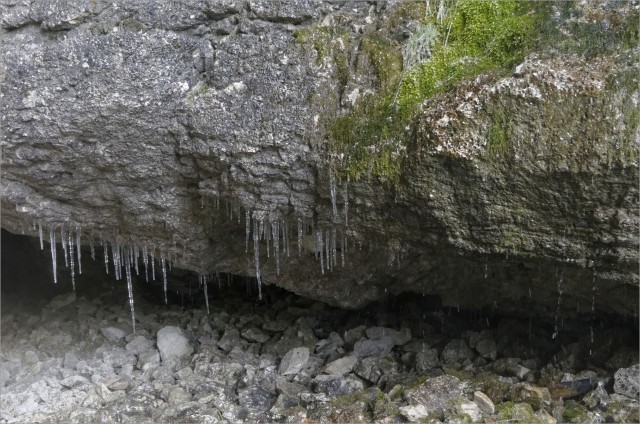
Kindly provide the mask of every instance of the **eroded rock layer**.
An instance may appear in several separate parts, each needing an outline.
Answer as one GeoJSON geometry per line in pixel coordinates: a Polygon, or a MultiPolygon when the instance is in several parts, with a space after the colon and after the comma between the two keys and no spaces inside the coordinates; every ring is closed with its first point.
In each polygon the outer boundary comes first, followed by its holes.
{"type": "MultiPolygon", "coordinates": [[[[475,308],[490,306],[517,312],[524,305],[546,315],[556,314],[560,296],[564,313],[571,314],[595,302],[595,309],[637,315],[638,203],[637,54],[620,47],[590,58],[572,54],[530,54],[508,77],[486,73],[425,101],[404,151],[400,176],[395,184],[367,177],[348,184],[330,155],[326,120],[347,112],[363,93],[377,91],[376,62],[357,43],[344,61],[302,35],[325,27],[348,37],[384,31],[402,41],[412,22],[397,24],[397,3],[231,0],[54,2],[41,0],[2,2],[0,82],[2,93],[2,228],[37,236],[39,222],[47,240],[50,229],[79,235],[84,244],[122,245],[162,255],[177,265],[204,274],[217,271],[262,277],[262,281],[342,307],[359,307],[394,291],[439,294],[447,305],[475,308]]],[[[637,13],[632,3],[617,4],[588,19],[605,19],[637,13]]]]}

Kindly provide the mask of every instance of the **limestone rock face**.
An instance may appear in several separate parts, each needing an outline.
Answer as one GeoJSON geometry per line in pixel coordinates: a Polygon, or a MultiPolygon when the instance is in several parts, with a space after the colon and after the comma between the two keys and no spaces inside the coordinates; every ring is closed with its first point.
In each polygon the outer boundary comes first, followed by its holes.
{"type": "Polygon", "coordinates": [[[263,282],[344,307],[355,308],[391,293],[411,292],[441,295],[444,305],[476,308],[491,305],[503,310],[554,315],[559,290],[563,292],[562,314],[572,314],[596,297],[595,309],[632,315],[637,302],[638,191],[637,124],[638,91],[634,54],[624,50],[591,60],[575,56],[548,57],[532,54],[508,77],[482,75],[424,103],[398,184],[391,187],[373,179],[347,183],[334,177],[326,157],[324,118],[347,111],[352,94],[376,89],[372,66],[354,52],[347,81],[334,59],[301,42],[300,32],[337,22],[349,37],[372,30],[394,13],[397,4],[287,0],[81,1],[20,0],[0,3],[0,142],[2,146],[2,227],[12,232],[39,235],[32,222],[41,222],[45,233],[63,228],[81,232],[84,245],[99,233],[110,243],[157,249],[179,267],[202,273],[217,271],[256,276],[253,232],[266,228],[257,244],[263,282]],[[506,138],[496,145],[492,130],[499,123],[506,138]],[[296,234],[301,219],[304,234],[296,234]]]}

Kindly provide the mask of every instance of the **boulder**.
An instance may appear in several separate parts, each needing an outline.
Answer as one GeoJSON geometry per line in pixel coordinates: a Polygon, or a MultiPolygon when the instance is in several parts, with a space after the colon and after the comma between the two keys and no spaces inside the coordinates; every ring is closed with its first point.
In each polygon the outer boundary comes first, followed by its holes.
{"type": "Polygon", "coordinates": [[[180,328],[172,326],[167,326],[160,329],[157,334],[157,344],[160,355],[163,362],[182,358],[191,355],[193,352],[193,348],[185,336],[180,328]]]}
{"type": "Polygon", "coordinates": [[[282,375],[290,375],[299,373],[307,363],[309,359],[309,349],[306,347],[298,347],[291,350],[285,354],[281,361],[278,372],[282,375]]]}
{"type": "Polygon", "coordinates": [[[638,377],[640,374],[640,365],[635,365],[628,368],[622,368],[616,371],[614,377],[614,392],[639,401],[640,385],[640,380],[638,377]]]}

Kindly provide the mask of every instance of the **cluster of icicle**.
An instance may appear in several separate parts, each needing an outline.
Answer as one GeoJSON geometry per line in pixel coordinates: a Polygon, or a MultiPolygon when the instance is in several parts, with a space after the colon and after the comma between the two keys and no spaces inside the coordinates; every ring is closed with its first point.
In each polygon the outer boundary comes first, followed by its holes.
{"type": "MultiPolygon", "coordinates": [[[[347,245],[348,211],[348,186],[345,182],[343,195],[344,203],[343,220],[339,216],[337,204],[337,188],[335,179],[331,173],[329,180],[334,224],[327,228],[317,228],[311,218],[297,217],[297,243],[298,257],[307,252],[304,246],[304,234],[311,234],[313,238],[313,252],[320,265],[321,273],[333,271],[338,263],[338,246],[340,246],[340,263],[344,268],[347,245]],[[334,223],[342,221],[340,225],[334,223]]],[[[110,260],[116,280],[126,277],[133,329],[135,333],[135,313],[132,282],[132,271],[140,277],[141,269],[140,263],[144,264],[144,273],[146,281],[156,281],[156,260],[161,267],[165,305],[167,301],[167,268],[171,268],[171,260],[161,249],[159,261],[156,255],[156,248],[148,249],[147,246],[127,245],[119,241],[117,236],[114,241],[109,242],[99,235],[99,243],[102,248],[106,273],[109,274],[110,260]]],[[[290,243],[291,233],[288,220],[279,217],[275,218],[266,217],[264,212],[245,210],[246,239],[244,252],[249,253],[249,244],[252,239],[255,270],[258,288],[258,296],[262,300],[262,280],[260,268],[260,243],[265,242],[267,258],[274,257],[276,264],[276,274],[280,275],[281,261],[290,257],[290,243]]],[[[71,227],[63,225],[49,228],[49,236],[54,284],[57,284],[57,244],[60,240],[64,254],[64,265],[70,269],[73,290],[75,290],[76,264],[78,274],[82,274],[81,253],[81,244],[82,232],[80,226],[71,227]]],[[[209,314],[208,283],[211,276],[201,272],[198,277],[200,286],[203,286],[207,310],[209,314]]],[[[240,221],[240,208],[227,202],[227,215],[233,218],[234,211],[240,221]]],[[[89,239],[91,256],[94,261],[96,254],[94,243],[96,239],[92,233],[89,239]]],[[[40,247],[44,251],[43,227],[39,221],[37,227],[40,239],[40,247]]]]}
{"type": "MultiPolygon", "coordinates": [[[[127,246],[116,241],[110,243],[100,236],[99,240],[102,247],[106,274],[109,274],[109,262],[110,258],[116,280],[121,280],[124,274],[127,282],[128,296],[131,313],[133,333],[135,330],[135,312],[132,282],[132,270],[139,276],[141,271],[140,263],[144,264],[144,273],[146,281],[156,281],[156,262],[155,249],[150,250],[145,246],[141,247],[135,246],[127,246]]],[[[49,230],[49,240],[51,253],[53,276],[53,282],[57,285],[57,252],[56,243],[60,240],[64,254],[64,265],[70,269],[72,285],[75,292],[75,283],[76,263],[78,274],[82,274],[81,249],[81,227],[76,225],[75,229],[62,226],[58,228],[52,227],[49,230]]],[[[162,271],[163,285],[165,303],[167,303],[167,268],[171,269],[171,261],[166,259],[163,251],[158,262],[162,271]]],[[[41,249],[44,250],[43,225],[37,223],[41,249]]],[[[94,236],[89,238],[91,257],[95,261],[96,253],[94,242],[94,236]]]]}

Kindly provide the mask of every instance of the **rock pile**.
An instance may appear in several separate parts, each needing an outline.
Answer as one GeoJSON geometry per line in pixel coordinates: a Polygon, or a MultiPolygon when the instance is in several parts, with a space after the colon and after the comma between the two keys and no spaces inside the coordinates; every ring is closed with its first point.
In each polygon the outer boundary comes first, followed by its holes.
{"type": "Polygon", "coordinates": [[[71,294],[55,298],[38,314],[14,312],[2,316],[2,350],[0,422],[60,422],[87,423],[115,421],[137,423],[178,422],[300,422],[306,419],[322,422],[424,422],[638,422],[637,356],[617,354],[619,370],[602,368],[579,369],[577,346],[565,346],[547,364],[540,357],[514,356],[519,346],[504,339],[504,328],[514,326],[506,322],[480,332],[430,329],[419,335],[408,326],[381,326],[360,313],[341,311],[292,296],[263,306],[231,297],[213,304],[209,316],[204,309],[185,309],[137,301],[137,332],[132,334],[127,303],[109,291],[91,300],[71,294]]]}

